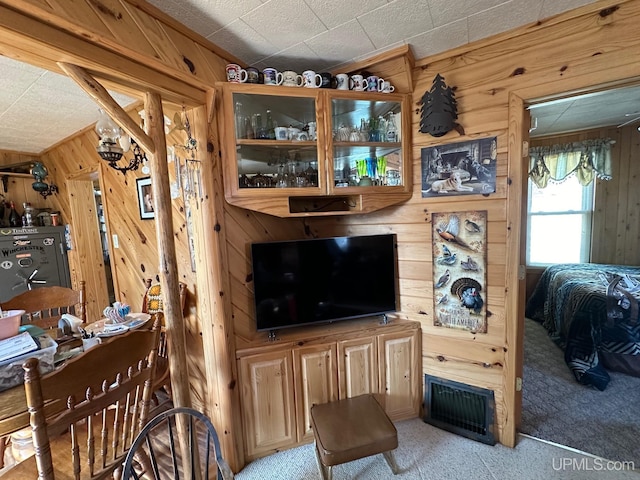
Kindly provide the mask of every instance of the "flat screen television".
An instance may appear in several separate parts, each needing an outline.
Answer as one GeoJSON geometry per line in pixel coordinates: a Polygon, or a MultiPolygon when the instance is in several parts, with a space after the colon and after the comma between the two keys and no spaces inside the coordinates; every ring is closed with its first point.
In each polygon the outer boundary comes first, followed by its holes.
{"type": "Polygon", "coordinates": [[[273,330],[282,328],[386,314],[397,310],[396,239],[394,234],[354,236],[275,242],[255,243],[251,244],[255,306],[257,330],[273,330]]]}

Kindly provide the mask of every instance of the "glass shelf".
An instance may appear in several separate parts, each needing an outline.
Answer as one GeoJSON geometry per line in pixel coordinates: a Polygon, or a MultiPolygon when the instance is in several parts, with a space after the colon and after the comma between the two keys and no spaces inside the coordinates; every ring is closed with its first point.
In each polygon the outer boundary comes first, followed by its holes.
{"type": "Polygon", "coordinates": [[[401,119],[401,102],[394,101],[334,98],[331,102],[331,126],[333,138],[332,145],[333,185],[336,189],[359,186],[367,187],[402,186],[402,149],[400,125],[401,119]],[[386,141],[386,134],[390,135],[391,141],[386,141]]]}
{"type": "Polygon", "coordinates": [[[409,106],[409,96],[396,93],[390,94],[226,83],[222,88],[225,122],[221,131],[225,199],[233,205],[282,217],[300,217],[312,215],[345,215],[372,212],[410,199],[411,164],[407,159],[409,131],[404,139],[400,128],[408,128],[407,120],[402,118],[409,106]],[[386,124],[391,118],[396,126],[395,135],[387,136],[386,124]]]}

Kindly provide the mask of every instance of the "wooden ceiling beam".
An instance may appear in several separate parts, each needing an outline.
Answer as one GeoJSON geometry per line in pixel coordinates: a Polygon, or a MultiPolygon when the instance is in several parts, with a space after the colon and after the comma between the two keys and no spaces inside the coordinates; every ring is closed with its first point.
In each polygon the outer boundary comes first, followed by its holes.
{"type": "Polygon", "coordinates": [[[159,93],[164,100],[180,105],[197,106],[205,103],[205,93],[209,86],[196,81],[186,82],[182,79],[178,79],[162,71],[154,69],[82,39],[4,6],[0,4],[0,51],[10,51],[14,49],[21,54],[20,60],[38,65],[40,59],[47,58],[54,62],[63,62],[73,64],[84,68],[96,78],[103,78],[113,83],[135,88],[141,92],[153,91],[159,93]]]}
{"type": "Polygon", "coordinates": [[[58,66],[72,79],[97,103],[108,113],[115,122],[140,144],[145,151],[150,153],[155,152],[155,146],[152,140],[135,122],[119,104],[114,100],[106,89],[81,67],[63,62],[58,62],[58,66]]]}

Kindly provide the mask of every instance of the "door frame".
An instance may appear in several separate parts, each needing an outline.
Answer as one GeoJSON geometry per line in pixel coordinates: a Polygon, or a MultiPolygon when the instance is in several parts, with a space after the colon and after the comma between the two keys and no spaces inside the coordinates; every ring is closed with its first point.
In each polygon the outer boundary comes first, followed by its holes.
{"type": "MultiPolygon", "coordinates": [[[[106,269],[103,261],[97,263],[93,261],[97,258],[102,259],[102,246],[93,188],[94,181],[98,180],[100,187],[104,192],[102,165],[98,164],[94,167],[77,172],[66,176],[65,180],[68,186],[68,195],[70,212],[72,217],[72,226],[73,249],[69,258],[71,270],[72,282],[77,287],[79,281],[84,279],[85,283],[87,304],[86,308],[88,321],[93,321],[102,318],[102,309],[109,304],[106,269]],[[94,202],[86,202],[89,196],[94,202]]],[[[112,259],[111,243],[109,241],[109,252],[112,259]]],[[[115,275],[113,281],[115,288],[116,282],[115,275]]],[[[104,216],[108,218],[105,211],[104,216]]]]}
{"type": "Polygon", "coordinates": [[[508,178],[506,262],[507,267],[506,280],[505,313],[507,319],[505,333],[505,372],[503,376],[504,407],[506,416],[501,443],[512,447],[516,445],[522,410],[522,381],[524,357],[524,315],[526,299],[526,249],[527,227],[528,159],[530,115],[528,105],[599,91],[640,84],[640,75],[619,79],[608,77],[616,72],[603,70],[573,79],[572,88],[562,88],[562,82],[549,82],[509,92],[508,119],[508,178]]]}

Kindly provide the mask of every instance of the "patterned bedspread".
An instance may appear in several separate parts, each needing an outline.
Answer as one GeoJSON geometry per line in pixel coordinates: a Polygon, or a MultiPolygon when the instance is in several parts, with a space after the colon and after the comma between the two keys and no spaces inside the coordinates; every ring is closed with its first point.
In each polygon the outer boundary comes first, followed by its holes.
{"type": "Polygon", "coordinates": [[[640,355],[640,322],[639,315],[640,287],[640,267],[597,264],[565,264],[552,266],[546,269],[526,306],[526,316],[543,324],[551,337],[565,351],[565,360],[578,381],[586,385],[592,385],[601,390],[605,389],[610,379],[608,373],[599,361],[598,352],[602,351],[632,355],[640,355]]]}

